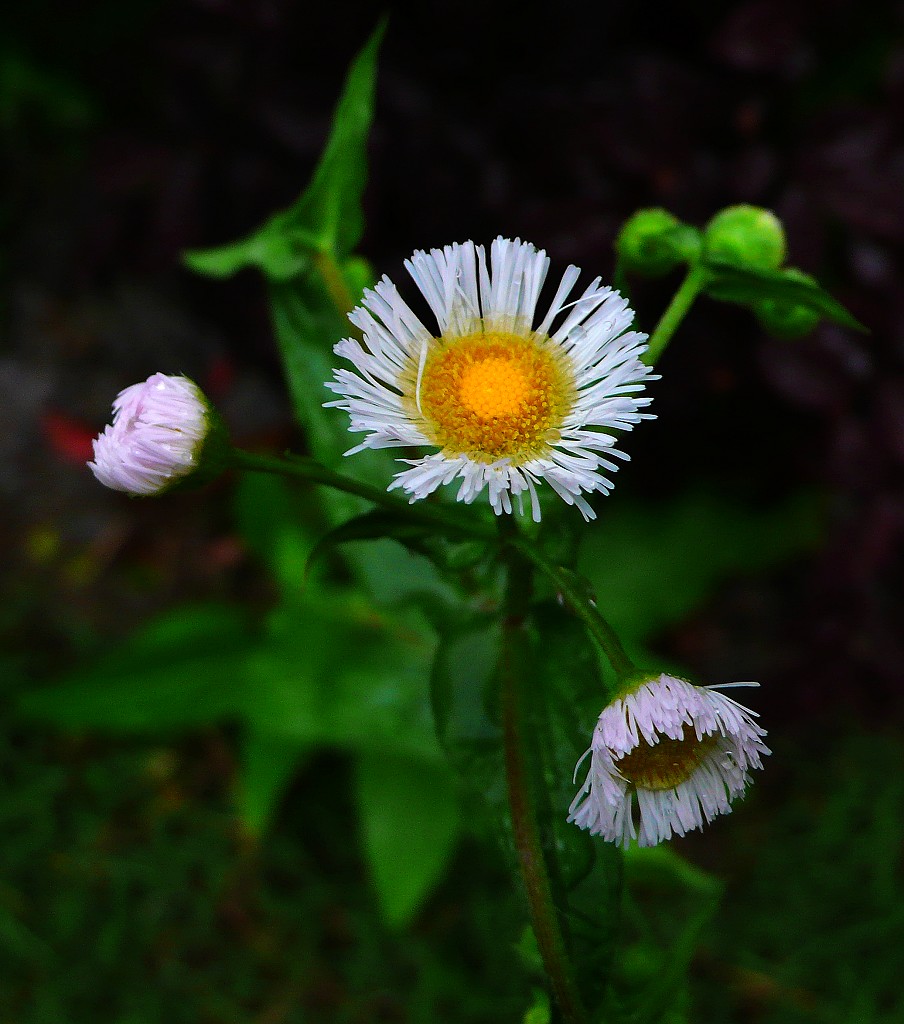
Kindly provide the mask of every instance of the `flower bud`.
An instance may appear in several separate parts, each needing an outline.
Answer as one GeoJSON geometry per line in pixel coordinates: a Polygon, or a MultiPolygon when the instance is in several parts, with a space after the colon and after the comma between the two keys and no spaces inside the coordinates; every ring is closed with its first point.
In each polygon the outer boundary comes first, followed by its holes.
{"type": "Polygon", "coordinates": [[[704,255],[709,258],[725,262],[737,267],[759,270],[775,270],[781,267],[786,255],[786,245],[784,231],[781,223],[771,211],[748,205],[739,205],[724,209],[714,217],[706,227],[704,235],[704,255]]]}
{"type": "Polygon", "coordinates": [[[87,464],[98,480],[106,486],[136,496],[146,496],[164,493],[184,479],[203,470],[203,478],[207,479],[224,469],[226,449],[225,430],[199,387],[187,377],[155,373],[144,382],[130,386],[121,392],[113,403],[113,422],[93,441],[94,461],[87,464]]]}
{"type": "MultiPolygon", "coordinates": [[[[769,298],[757,300],[753,305],[754,312],[764,329],[774,336],[788,340],[792,340],[810,333],[819,324],[820,314],[810,306],[786,300],[769,298]]],[[[813,277],[795,268],[788,268],[783,271],[783,276],[790,280],[813,284],[817,283],[813,277]]]]}
{"type": "Polygon", "coordinates": [[[616,242],[616,250],[627,270],[653,277],[665,274],[679,265],[696,259],[700,249],[700,236],[697,230],[682,223],[665,209],[654,208],[639,211],[632,216],[623,227],[616,242]]]}
{"type": "MultiPolygon", "coordinates": [[[[731,810],[731,801],[745,792],[752,769],[762,768],[762,757],[770,752],[763,741],[766,733],[757,723],[755,714],[719,692],[720,686],[703,687],[667,674],[639,673],[622,681],[620,691],[600,715],[589,747],[576,768],[589,756],[592,762],[585,782],[570,806],[568,820],[625,848],[634,839],[641,846],[653,846],[675,834],[682,835],[731,810]]],[[[758,685],[750,682],[724,685],[758,685]]]]}

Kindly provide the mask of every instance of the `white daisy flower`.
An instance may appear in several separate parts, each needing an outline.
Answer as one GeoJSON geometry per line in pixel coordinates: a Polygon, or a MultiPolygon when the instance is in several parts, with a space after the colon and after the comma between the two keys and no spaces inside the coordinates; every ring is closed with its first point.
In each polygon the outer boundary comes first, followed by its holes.
{"type": "MultiPolygon", "coordinates": [[[[575,775],[588,754],[591,759],[587,779],[569,808],[569,821],[625,848],[635,838],[640,846],[654,846],[674,834],[682,835],[731,810],[730,802],[745,790],[750,770],[762,768],[761,756],[770,752],[761,739],[767,734],[754,720],[756,714],[711,687],[700,687],[678,678],[664,674],[646,679],[608,705],[601,714],[593,734],[591,747],[577,763],[575,775]],[[634,796],[639,810],[634,813],[634,796]]],[[[722,684],[726,686],[757,685],[756,683],[722,684]]]]}
{"type": "Polygon", "coordinates": [[[499,238],[492,243],[489,264],[484,249],[470,241],[427,252],[417,251],[405,265],[437,319],[438,331],[428,330],[385,276],[348,318],[363,333],[363,342],[347,338],[334,347],[355,369],[339,369],[327,387],[342,397],[326,404],[348,411],[351,431],[369,435],[349,455],[366,448],[431,447],[437,451],[404,461],[411,467],[396,475],[389,489],[402,488],[413,501],[425,498],[443,484],[458,483],[457,499],[471,504],[485,489],[495,514],[512,513],[512,497],[520,510],[527,493],[535,522],[541,517],[536,487],[544,480],[567,504],[576,506],[587,520],[596,516],[583,494],[611,490],[610,474],[628,457],[616,448],[615,430],[628,430],[651,414],[641,412],[652,400],[641,393],[654,375],[641,361],[647,336],[629,330],[634,317],[625,299],[595,278],[577,299],[569,301],[580,271],[569,265],[545,315],[535,326],[536,308],[550,262],[545,252],[528,243],[499,238]]]}

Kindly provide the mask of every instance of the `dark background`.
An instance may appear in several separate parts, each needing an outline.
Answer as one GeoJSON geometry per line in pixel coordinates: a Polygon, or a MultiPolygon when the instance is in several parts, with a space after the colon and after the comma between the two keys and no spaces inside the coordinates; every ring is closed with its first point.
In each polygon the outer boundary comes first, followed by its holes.
{"type": "MultiPolygon", "coordinates": [[[[745,201],[774,209],[786,224],[790,262],[817,276],[872,332],[863,336],[829,325],[794,343],[767,338],[747,311],[700,301],[662,361],[655,423],[637,431],[619,487],[657,502],[700,480],[757,506],[806,486],[823,496],[826,523],[819,550],[766,577],[731,582],[689,622],[660,639],[660,649],[714,678],[740,674],[765,684],[758,704],[787,755],[762,786],[766,794],[887,770],[861,767],[863,752],[900,735],[904,702],[904,621],[901,580],[904,527],[904,7],[891,2],[759,2],[656,6],[624,2],[564,5],[427,3],[393,8],[380,64],[363,255],[393,277],[412,249],[517,234],[596,275],[612,273],[612,244],[621,223],[639,206],[662,206],[698,225],[723,206],[745,201]]],[[[297,196],[319,155],[347,64],[384,9],[371,5],[125,1],[116,3],[7,3],[0,15],[0,143],[2,147],[0,405],[2,613],[11,692],[70,666],[89,645],[122,636],[153,612],[192,597],[260,598],[262,583],[229,522],[226,485],[156,503],[129,502],[100,488],[82,465],[117,390],[156,371],[189,373],[206,388],[245,444],[295,444],[261,283],[251,272],[224,283],[196,278],[180,266],[180,253],[243,236],[297,196]]],[[[318,860],[317,842],[296,850],[297,820],[287,821],[267,852],[238,862],[226,805],[234,764],[218,731],[152,752],[97,739],[51,740],[14,727],[3,754],[12,786],[38,785],[29,801],[33,846],[48,862],[87,841],[84,820],[106,821],[113,857],[131,864],[151,805],[172,798],[187,848],[212,849],[214,883],[165,876],[162,893],[195,887],[217,927],[198,910],[176,912],[175,961],[198,964],[180,992],[187,1020],[419,1020],[406,991],[410,971],[458,991],[424,950],[476,943],[447,892],[416,936],[389,955],[368,917],[358,932],[323,879],[317,938],[299,938],[300,910],[279,902],[305,874],[296,865],[306,857],[366,905],[355,861],[318,860]],[[100,777],[118,764],[136,776],[128,796],[107,791],[100,777]],[[388,956],[385,1007],[367,995],[388,956]],[[41,772],[69,786],[42,805],[41,772]],[[232,956],[242,993],[216,980],[232,956]],[[299,976],[285,965],[289,950],[310,960],[299,976]]],[[[125,899],[121,934],[53,995],[40,956],[12,972],[0,1020],[152,1021],[166,1004],[166,983],[154,997],[143,988],[167,976],[166,954],[147,947],[121,952],[136,907],[125,899]],[[134,1016],[109,990],[121,985],[145,999],[134,1016]]],[[[741,990],[731,1020],[809,1020],[806,996],[776,1000],[714,970],[712,985],[741,990]]],[[[60,912],[33,896],[25,910],[12,910],[38,943],[79,964],[79,926],[60,934],[60,912]]],[[[649,330],[678,280],[638,284],[634,298],[643,326],[649,330]]],[[[36,860],[10,847],[11,891],[28,893],[36,860]]],[[[508,970],[484,950],[466,971],[508,970]]],[[[113,910],[80,919],[102,934],[113,910]]],[[[307,779],[291,803],[304,808],[307,779]]]]}

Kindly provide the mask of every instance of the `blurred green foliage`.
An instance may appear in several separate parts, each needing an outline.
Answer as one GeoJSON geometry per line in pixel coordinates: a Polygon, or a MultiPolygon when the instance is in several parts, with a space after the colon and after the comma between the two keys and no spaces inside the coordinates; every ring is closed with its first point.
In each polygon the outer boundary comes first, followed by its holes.
{"type": "Polygon", "coordinates": [[[688,617],[718,586],[733,575],[761,573],[817,546],[822,533],[823,503],[815,494],[800,493],[770,507],[754,508],[714,492],[695,489],[664,503],[641,503],[615,496],[606,506],[597,522],[584,534],[577,565],[596,590],[602,611],[613,625],[628,650],[639,664],[655,664],[647,645],[660,634],[688,617]]]}
{"type": "MultiPolygon", "coordinates": [[[[182,1021],[233,1024],[273,1021],[516,1021],[524,1011],[524,961],[515,951],[522,920],[506,869],[488,846],[466,843],[414,929],[389,936],[369,890],[352,819],[351,782],[343,760],[319,755],[302,769],[265,844],[249,844],[236,827],[229,786],[237,767],[219,731],[194,731],[183,742],[132,743],[50,739],[38,732],[17,730],[0,738],[3,883],[0,887],[0,1019],[25,1024],[182,1021]]],[[[625,1005],[666,972],[691,969],[657,1020],[676,1022],[757,1020],[773,1024],[897,1024],[903,1014],[896,957],[904,937],[900,820],[904,820],[903,747],[899,740],[853,737],[804,751],[784,742],[775,753],[780,778],[753,791],[722,829],[683,846],[718,848],[727,887],[717,915],[711,916],[721,886],[667,849],[639,852],[626,858],[625,946],[615,964],[625,1005]]],[[[584,925],[590,941],[598,921],[584,925]]]]}
{"type": "Polygon", "coordinates": [[[900,951],[904,943],[904,849],[901,826],[904,815],[904,746],[899,735],[854,735],[810,736],[808,745],[785,738],[774,744],[779,776],[750,794],[751,813],[738,815],[724,839],[723,857],[734,867],[722,909],[707,932],[700,955],[700,975],[694,987],[696,1004],[713,1020],[734,1019],[742,1007],[757,1007],[763,1024],[896,1024],[904,1019],[904,1001],[900,981],[900,951]]]}

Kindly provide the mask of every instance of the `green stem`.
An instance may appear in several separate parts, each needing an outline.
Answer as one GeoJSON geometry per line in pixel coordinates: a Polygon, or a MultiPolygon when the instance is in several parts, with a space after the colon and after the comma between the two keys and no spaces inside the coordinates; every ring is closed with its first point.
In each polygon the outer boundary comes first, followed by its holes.
{"type": "Polygon", "coordinates": [[[232,449],[232,465],[238,469],[295,477],[314,483],[318,483],[358,497],[377,505],[391,510],[410,521],[431,526],[445,532],[451,531],[485,540],[493,540],[497,536],[493,527],[474,516],[460,516],[453,510],[422,503],[416,507],[388,492],[328,469],[313,459],[303,457],[285,458],[232,449]]]}
{"type": "Polygon", "coordinates": [[[513,542],[519,552],[531,561],[555,586],[578,616],[584,623],[605,654],[618,678],[622,679],[635,673],[637,669],[625,651],[615,631],[598,610],[594,601],[577,586],[575,574],[549,561],[537,547],[519,539],[513,542]]]}
{"type": "Polygon", "coordinates": [[[553,896],[546,859],[543,849],[533,789],[531,768],[536,766],[536,746],[532,741],[523,685],[526,676],[525,619],[531,592],[531,566],[510,546],[500,676],[505,766],[514,839],[528,902],[532,926],[550,985],[565,1024],[588,1024],[589,1019],[576,984],[553,896]]]}
{"type": "Polygon", "coordinates": [[[323,281],[325,287],[338,312],[344,317],[354,309],[356,303],[346,283],[341,270],[332,253],[319,251],[313,255],[314,263],[323,281]]]}
{"type": "Polygon", "coordinates": [[[649,340],[648,349],[644,359],[647,364],[654,365],[667,346],[672,336],[684,318],[696,298],[705,287],[707,276],[705,269],[698,265],[692,264],[684,280],[676,292],[652,333],[649,340]]]}

